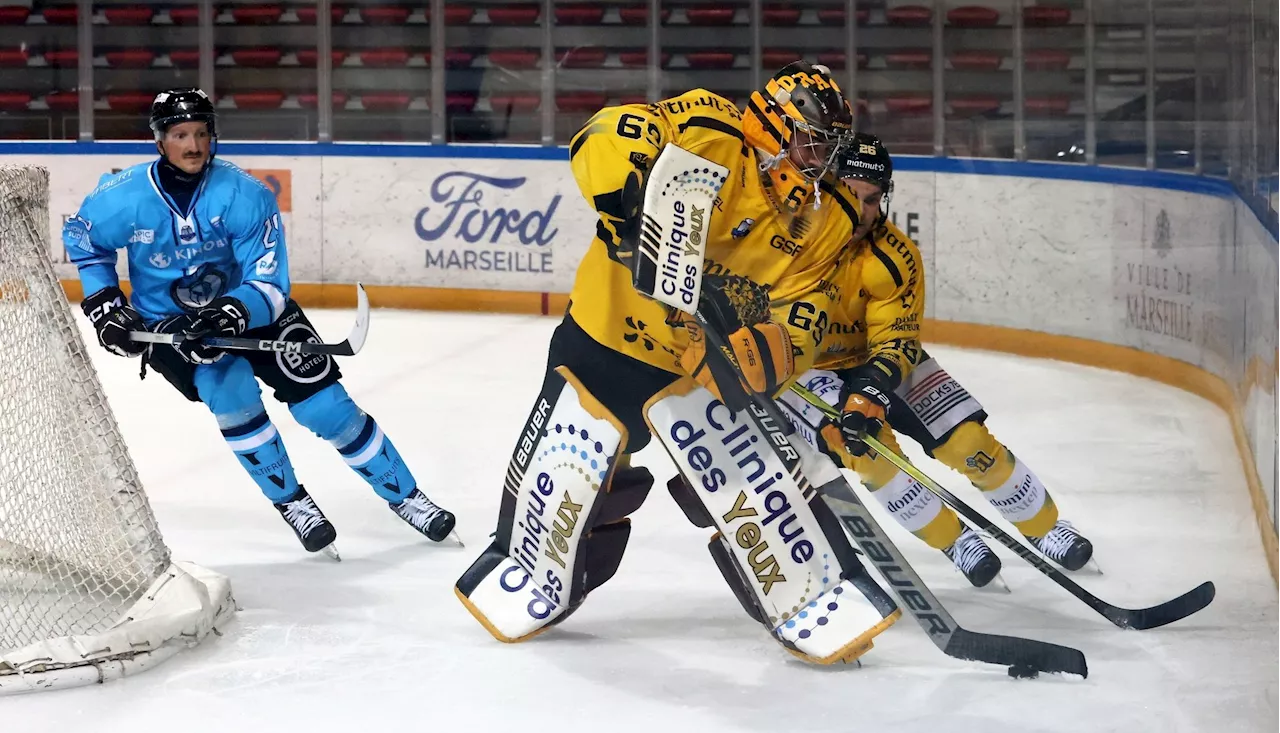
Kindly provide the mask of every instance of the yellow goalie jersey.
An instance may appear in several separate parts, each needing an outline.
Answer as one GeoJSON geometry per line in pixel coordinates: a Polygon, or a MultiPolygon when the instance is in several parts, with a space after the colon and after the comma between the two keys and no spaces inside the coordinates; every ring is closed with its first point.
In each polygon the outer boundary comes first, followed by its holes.
{"type": "MultiPolygon", "coordinates": [[[[668,142],[729,168],[729,176],[715,203],[707,231],[705,273],[743,276],[770,288],[772,320],[786,325],[793,344],[797,375],[813,365],[820,336],[811,319],[791,322],[787,317],[798,302],[804,311],[823,312],[838,305],[839,291],[830,280],[855,227],[861,207],[852,192],[826,178],[819,183],[819,209],[808,202],[794,218],[782,216],[762,183],[757,152],[744,137],[741,113],[729,100],[702,89],[650,105],[628,105],[601,109],[570,142],[571,168],[586,201],[599,213],[596,235],[578,269],[568,313],[593,339],[609,348],[666,371],[682,373],[677,360],[688,344],[686,329],[669,325],[665,306],[636,292],[630,269],[617,261],[618,225],[622,223],[621,191],[632,166],[648,168],[668,142]]],[[[812,190],[812,183],[797,179],[794,190],[783,192],[782,199],[812,190]]]]}
{"type": "Polygon", "coordinates": [[[835,280],[845,295],[843,302],[833,309],[816,366],[823,369],[840,370],[867,364],[884,373],[895,389],[921,360],[920,329],[925,307],[925,285],[923,264],[917,245],[891,222],[887,222],[860,243],[848,266],[840,268],[835,280]]]}

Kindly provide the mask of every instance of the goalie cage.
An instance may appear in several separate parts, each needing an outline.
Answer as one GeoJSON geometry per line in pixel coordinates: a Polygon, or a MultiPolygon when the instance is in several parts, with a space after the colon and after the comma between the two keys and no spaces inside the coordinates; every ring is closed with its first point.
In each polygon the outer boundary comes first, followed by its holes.
{"type": "Polygon", "coordinates": [[[234,613],[235,603],[228,578],[195,565],[172,561],[49,258],[49,180],[45,168],[0,166],[0,334],[5,352],[0,359],[0,609],[0,694],[85,685],[133,674],[167,659],[184,646],[194,644],[234,613]]]}

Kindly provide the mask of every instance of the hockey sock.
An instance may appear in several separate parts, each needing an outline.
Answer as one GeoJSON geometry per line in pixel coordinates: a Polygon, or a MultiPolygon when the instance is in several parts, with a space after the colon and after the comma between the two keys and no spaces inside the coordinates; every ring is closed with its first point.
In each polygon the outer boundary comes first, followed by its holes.
{"type": "MultiPolygon", "coordinates": [[[[853,467],[863,484],[902,526],[933,547],[940,550],[951,546],[960,535],[962,528],[954,512],[943,504],[939,498],[888,461],[872,452],[853,459],[853,467]]],[[[902,455],[892,430],[880,430],[879,439],[891,450],[902,455]]]]}
{"type": "Polygon", "coordinates": [[[335,447],[349,466],[368,483],[381,498],[394,505],[403,502],[417,486],[416,481],[398,452],[374,419],[359,408],[349,396],[341,384],[332,384],[303,401],[289,406],[298,422],[335,447]]]}
{"type": "Polygon", "coordinates": [[[297,480],[288,455],[275,427],[264,410],[244,423],[230,426],[223,425],[232,420],[219,415],[219,423],[222,434],[228,445],[267,498],[277,504],[292,498],[298,491],[297,480]]]}
{"type": "Polygon", "coordinates": [[[1042,537],[1055,525],[1059,511],[1044,485],[1027,466],[994,437],[982,423],[966,422],[956,428],[946,442],[934,451],[935,457],[950,467],[964,474],[1000,512],[1003,517],[1015,525],[1024,536],[1042,537]]]}

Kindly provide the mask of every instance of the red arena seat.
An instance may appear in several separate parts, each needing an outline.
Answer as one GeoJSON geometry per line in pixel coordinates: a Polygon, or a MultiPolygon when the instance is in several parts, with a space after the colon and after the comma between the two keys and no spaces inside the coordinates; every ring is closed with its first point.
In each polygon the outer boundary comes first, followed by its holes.
{"type": "Polygon", "coordinates": [[[884,101],[889,114],[895,116],[916,116],[929,114],[932,109],[932,100],[931,95],[922,93],[916,94],[901,94],[885,96],[884,101]]]}
{"type": "Polygon", "coordinates": [[[394,5],[390,6],[377,6],[359,7],[357,11],[362,21],[370,25],[401,25],[405,23],[413,10],[407,6],[394,5]]]}
{"type": "Polygon", "coordinates": [[[607,55],[604,48],[592,46],[585,46],[568,49],[561,49],[556,53],[557,63],[566,68],[598,68],[603,66],[607,55]]]}
{"type": "MultiPolygon", "coordinates": [[[[620,8],[619,13],[622,23],[630,25],[648,25],[648,9],[647,5],[639,5],[620,8]]],[[[665,24],[668,20],[671,12],[669,8],[663,8],[660,12],[660,16],[661,22],[665,24]]]]}
{"type": "Polygon", "coordinates": [[[516,93],[502,93],[490,95],[490,106],[493,111],[500,112],[529,113],[537,110],[541,102],[541,95],[537,92],[518,92],[516,93]]]}
{"type": "Polygon", "coordinates": [[[230,95],[237,108],[243,110],[267,110],[278,109],[282,104],[286,96],[284,92],[279,90],[261,90],[259,91],[235,92],[230,95]]]}
{"type": "Polygon", "coordinates": [[[108,66],[115,68],[145,68],[150,67],[155,57],[155,53],[148,49],[126,49],[104,53],[108,66]]]}
{"type": "Polygon", "coordinates": [[[1024,56],[1024,68],[1028,70],[1043,71],[1058,71],[1067,69],[1071,61],[1072,55],[1070,51],[1055,49],[1029,49],[1024,56]]]}
{"type": "Polygon", "coordinates": [[[685,55],[690,67],[696,69],[727,69],[733,66],[735,54],[731,52],[709,51],[688,52],[685,55]]]}
{"type": "Polygon", "coordinates": [[[618,104],[623,105],[648,105],[648,97],[644,94],[633,94],[623,94],[618,97],[618,104]]]}
{"type": "Polygon", "coordinates": [[[0,110],[13,111],[22,111],[27,109],[32,100],[32,95],[26,92],[4,91],[0,91],[0,110]]]}
{"type": "MultiPolygon", "coordinates": [[[[817,13],[820,25],[827,26],[844,26],[846,17],[845,10],[842,6],[837,8],[825,8],[819,9],[817,13]]],[[[870,10],[865,7],[859,7],[856,12],[856,21],[857,25],[862,26],[866,25],[870,16],[870,10]]]]}
{"type": "MultiPolygon", "coordinates": [[[[300,66],[309,67],[315,67],[318,61],[318,50],[314,49],[302,49],[297,51],[296,56],[300,66]]],[[[347,57],[348,53],[342,50],[331,50],[331,66],[336,67],[341,66],[347,57]]]]}
{"type": "Polygon", "coordinates": [[[51,110],[65,112],[73,112],[78,110],[79,104],[79,93],[75,91],[58,91],[47,94],[44,101],[51,110]]]}
{"type": "Polygon", "coordinates": [[[153,102],[154,95],[146,92],[136,91],[112,93],[106,95],[107,103],[111,110],[130,113],[136,113],[148,110],[153,102]]]}
{"type": "Polygon", "coordinates": [[[173,23],[177,25],[198,25],[199,21],[199,9],[197,5],[173,7],[169,9],[169,16],[173,23]]]}
{"type": "Polygon", "coordinates": [[[1071,13],[1071,8],[1039,5],[1024,7],[1024,24],[1028,26],[1044,27],[1049,26],[1062,26],[1070,23],[1071,13]]]}
{"type": "Polygon", "coordinates": [[[953,69],[967,71],[993,71],[998,69],[1003,61],[1003,54],[999,52],[974,50],[954,51],[948,58],[953,69]]]}
{"type": "Polygon", "coordinates": [[[270,67],[278,65],[283,55],[282,51],[277,48],[259,47],[261,48],[249,48],[233,50],[230,54],[234,63],[238,66],[255,67],[270,67]]]}
{"type": "Polygon", "coordinates": [[[489,51],[488,55],[491,66],[507,69],[532,69],[537,67],[541,52],[535,49],[494,49],[489,51]]]}
{"type": "Polygon", "coordinates": [[[907,26],[928,26],[932,18],[932,9],[926,6],[916,5],[906,5],[888,9],[884,12],[888,25],[907,26]]]}
{"type": "MultiPolygon", "coordinates": [[[[30,14],[30,7],[26,6],[10,5],[0,6],[0,25],[20,25],[25,24],[30,14]]],[[[20,94],[15,92],[7,92],[4,94],[20,94]]],[[[27,95],[29,101],[30,95],[27,95]]]]}
{"type": "Polygon", "coordinates": [[[805,57],[800,52],[788,49],[763,49],[761,54],[762,64],[764,68],[769,69],[780,68],[794,61],[801,60],[805,57]]]}
{"type": "Polygon", "coordinates": [[[109,6],[102,9],[108,24],[113,25],[131,26],[146,25],[150,23],[155,11],[152,7],[136,5],[130,6],[109,6]]]}
{"type": "Polygon", "coordinates": [[[904,50],[892,51],[884,54],[885,65],[890,69],[909,70],[931,69],[932,53],[929,49],[902,49],[904,50]]]}
{"type": "Polygon", "coordinates": [[[29,52],[25,47],[13,47],[11,48],[0,48],[0,67],[24,67],[28,64],[29,52]]]}
{"type": "Polygon", "coordinates": [[[402,111],[408,108],[412,99],[410,94],[403,92],[364,92],[360,98],[364,108],[368,111],[402,111]]]}
{"type": "MultiPolygon", "coordinates": [[[[648,50],[629,50],[619,52],[619,60],[622,66],[630,68],[644,67],[648,65],[648,50]]],[[[664,68],[668,66],[670,62],[672,54],[664,51],[661,55],[661,66],[664,68]]]]}
{"type": "MultiPolygon", "coordinates": [[[[312,92],[298,94],[297,99],[299,106],[309,109],[315,109],[318,105],[318,93],[312,92]]],[[[333,90],[331,98],[332,102],[332,107],[340,109],[346,105],[348,98],[346,93],[333,90]]]]}
{"type": "Polygon", "coordinates": [[[686,16],[690,25],[705,26],[709,25],[720,26],[732,24],[735,12],[734,8],[714,7],[710,8],[700,7],[691,7],[686,9],[686,16]]]}
{"type": "Polygon", "coordinates": [[[555,9],[555,25],[597,25],[602,23],[605,11],[603,5],[587,4],[566,6],[559,4],[555,9]]]}
{"type": "Polygon", "coordinates": [[[199,66],[200,53],[198,48],[194,49],[174,49],[169,52],[169,58],[171,63],[175,66],[181,68],[194,68],[199,66]]]}
{"type": "MultiPolygon", "coordinates": [[[[826,66],[834,70],[842,69],[846,68],[847,59],[844,51],[821,51],[816,56],[818,63],[826,66]]],[[[857,63],[859,69],[865,69],[869,63],[869,54],[865,52],[857,52],[857,63]]]]}
{"type": "Polygon", "coordinates": [[[234,22],[239,25],[268,25],[278,23],[283,13],[283,9],[280,5],[270,4],[262,4],[258,5],[240,5],[232,6],[230,10],[234,22]]]}
{"type": "Polygon", "coordinates": [[[946,17],[949,24],[960,27],[993,27],[998,25],[1000,13],[995,9],[982,6],[971,6],[959,6],[947,12],[946,17]]]}
{"type": "Polygon", "coordinates": [[[361,50],[358,55],[362,65],[377,68],[406,66],[410,58],[408,50],[401,48],[380,48],[361,50]]]}
{"type": "Polygon", "coordinates": [[[594,112],[604,107],[607,101],[607,95],[602,92],[563,92],[556,95],[556,103],[558,110],[569,112],[594,112]]]}
{"type": "MultiPolygon", "coordinates": [[[[300,24],[309,25],[315,25],[317,18],[317,9],[313,6],[305,6],[303,7],[297,7],[295,11],[300,24]]],[[[345,17],[347,10],[345,6],[337,5],[331,5],[330,9],[331,15],[331,24],[339,23],[345,17]]]]}
{"type": "Polygon", "coordinates": [[[510,5],[508,6],[493,7],[488,10],[490,23],[496,25],[532,25],[536,23],[539,15],[539,5],[510,5]]]}
{"type": "Polygon", "coordinates": [[[53,5],[42,9],[41,13],[46,23],[53,25],[75,25],[78,20],[78,10],[76,5],[53,5]]]}
{"type": "Polygon", "coordinates": [[[801,10],[790,5],[770,4],[762,7],[762,23],[767,26],[793,26],[797,24],[801,16],[801,10]]]}
{"type": "MultiPolygon", "coordinates": [[[[467,50],[452,48],[447,48],[445,55],[445,65],[447,69],[456,69],[469,68],[475,58],[475,54],[467,50]]],[[[432,55],[430,51],[426,51],[423,55],[425,63],[430,67],[432,55]]]]}
{"type": "Polygon", "coordinates": [[[461,25],[470,23],[475,13],[475,8],[470,6],[460,5],[446,5],[444,13],[445,19],[447,25],[461,25]]]}
{"type": "Polygon", "coordinates": [[[52,67],[59,68],[72,68],[78,66],[78,50],[74,49],[47,50],[44,54],[45,61],[52,67]]]}
{"type": "Polygon", "coordinates": [[[446,95],[446,110],[450,112],[469,113],[473,111],[477,101],[477,95],[469,92],[451,92],[446,95]]]}
{"type": "Polygon", "coordinates": [[[1027,113],[1046,116],[1053,116],[1067,114],[1071,105],[1071,98],[1061,96],[1047,96],[1045,97],[1029,97],[1024,100],[1024,108],[1027,113]]]}
{"type": "Polygon", "coordinates": [[[966,117],[992,113],[998,111],[1002,105],[1002,100],[996,96],[988,95],[968,95],[948,99],[948,104],[955,115],[961,117],[966,117]]]}

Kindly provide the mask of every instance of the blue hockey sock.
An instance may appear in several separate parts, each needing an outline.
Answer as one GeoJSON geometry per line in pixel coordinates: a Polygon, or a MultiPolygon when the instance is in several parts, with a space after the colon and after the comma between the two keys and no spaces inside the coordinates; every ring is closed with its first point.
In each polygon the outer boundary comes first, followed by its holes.
{"type": "Polygon", "coordinates": [[[341,384],[333,384],[300,402],[290,405],[290,410],[298,422],[338,449],[345,462],[372,487],[379,497],[393,504],[400,504],[417,486],[416,481],[398,452],[371,416],[363,412],[351,399],[341,384]]]}
{"type": "Polygon", "coordinates": [[[265,411],[234,427],[223,427],[221,432],[228,445],[267,498],[274,503],[280,503],[291,498],[297,493],[298,485],[291,463],[282,441],[265,411]]]}
{"type": "Polygon", "coordinates": [[[400,504],[416,487],[416,481],[394,446],[371,416],[365,415],[364,425],[355,439],[345,445],[339,445],[338,449],[345,462],[355,470],[374,490],[380,497],[392,504],[400,504]]]}

